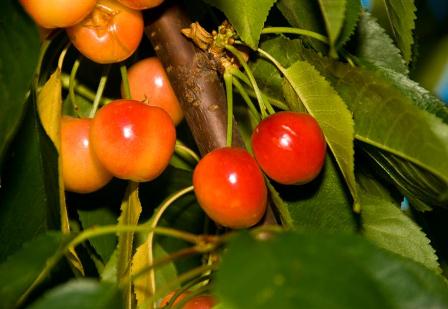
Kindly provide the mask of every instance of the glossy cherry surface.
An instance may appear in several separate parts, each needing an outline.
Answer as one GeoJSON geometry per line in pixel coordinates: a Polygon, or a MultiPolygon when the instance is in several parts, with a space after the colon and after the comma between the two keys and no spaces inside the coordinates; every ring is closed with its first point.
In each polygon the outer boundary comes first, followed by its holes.
{"type": "Polygon", "coordinates": [[[161,174],[168,164],[174,151],[176,136],[175,127],[170,117],[163,109],[155,107],[133,100],[116,100],[102,107],[94,117],[90,135],[94,152],[103,165],[116,177],[140,182],[152,180],[161,174]]]}
{"type": "MultiPolygon", "coordinates": [[[[128,76],[131,98],[136,100],[141,101],[153,106],[157,106],[163,108],[171,117],[176,125],[183,119],[183,113],[178,100],[171,85],[165,70],[160,61],[157,57],[149,57],[137,62],[130,67],[128,71],[128,76]]],[[[124,96],[122,90],[122,96],[124,96]]]]}
{"type": "Polygon", "coordinates": [[[89,193],[97,190],[104,186],[112,179],[112,175],[105,169],[92,152],[89,138],[89,134],[91,125],[91,119],[81,119],[64,116],[61,121],[61,148],[62,170],[65,188],[66,190],[79,193],[89,193]]]}
{"type": "Polygon", "coordinates": [[[80,22],[92,11],[95,6],[96,0],[75,0],[77,1],[69,0],[19,0],[19,1],[26,11],[34,20],[37,24],[45,28],[50,28],[67,27],[72,26],[80,22]]]}
{"type": "Polygon", "coordinates": [[[113,0],[99,0],[91,14],[80,23],[67,29],[67,33],[74,46],[84,55],[88,58],[98,63],[115,63],[125,60],[135,52],[143,36],[143,17],[140,11],[133,10],[113,0]]]}
{"type": "Polygon", "coordinates": [[[200,205],[210,218],[221,225],[232,228],[246,228],[254,225],[261,219],[266,210],[267,192],[263,176],[254,158],[244,149],[228,147],[218,149],[211,152],[201,159],[194,170],[193,177],[193,183],[196,196],[200,205]]]}
{"type": "Polygon", "coordinates": [[[310,115],[305,113],[291,112],[279,112],[261,121],[254,131],[252,137],[252,148],[256,159],[263,170],[269,177],[278,182],[284,184],[304,184],[314,179],[319,173],[325,161],[326,149],[326,142],[322,131],[316,120],[310,115]]]}

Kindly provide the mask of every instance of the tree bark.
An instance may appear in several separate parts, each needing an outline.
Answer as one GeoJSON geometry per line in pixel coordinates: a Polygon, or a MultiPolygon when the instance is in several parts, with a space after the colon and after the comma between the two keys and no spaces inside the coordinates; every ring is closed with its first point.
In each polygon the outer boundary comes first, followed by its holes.
{"type": "MultiPolygon", "coordinates": [[[[163,5],[156,9],[150,10],[145,17],[146,21],[145,32],[151,43],[157,55],[166,69],[170,81],[179,100],[189,127],[202,156],[215,149],[226,146],[227,110],[226,97],[223,85],[217,70],[217,65],[208,53],[199,49],[181,33],[181,29],[191,26],[191,21],[182,8],[174,1],[167,0],[163,5]]],[[[232,146],[245,147],[234,120],[232,146]]],[[[263,223],[275,224],[276,222],[271,207],[269,207],[263,223]]]]}

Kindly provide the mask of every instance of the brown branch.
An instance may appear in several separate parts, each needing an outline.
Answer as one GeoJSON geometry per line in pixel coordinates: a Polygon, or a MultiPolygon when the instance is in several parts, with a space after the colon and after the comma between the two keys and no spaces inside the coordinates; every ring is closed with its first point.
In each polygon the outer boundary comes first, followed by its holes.
{"type": "MultiPolygon", "coordinates": [[[[145,32],[158,56],[166,69],[174,90],[180,101],[187,123],[191,130],[196,143],[202,155],[204,155],[212,150],[226,146],[227,109],[225,91],[220,77],[217,71],[217,65],[209,54],[194,46],[180,31],[184,28],[188,28],[192,22],[180,7],[173,1],[168,0],[160,8],[148,11],[145,32]]],[[[245,147],[234,121],[232,146],[245,147]]],[[[276,223],[271,207],[269,207],[263,223],[275,224],[276,223]]]]}

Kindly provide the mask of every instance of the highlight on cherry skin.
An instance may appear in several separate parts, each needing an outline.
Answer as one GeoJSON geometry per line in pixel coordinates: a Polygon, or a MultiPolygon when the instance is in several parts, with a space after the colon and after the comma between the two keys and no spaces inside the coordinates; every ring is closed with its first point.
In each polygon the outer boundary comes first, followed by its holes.
{"type": "Polygon", "coordinates": [[[152,180],[159,176],[168,165],[174,151],[176,139],[175,127],[169,115],[161,108],[148,105],[138,101],[122,99],[110,102],[99,110],[94,117],[90,134],[92,149],[99,160],[108,171],[118,178],[141,182],[152,180]]]}
{"type": "Polygon", "coordinates": [[[19,0],[20,3],[25,10],[33,19],[37,24],[45,28],[62,28],[72,26],[80,22],[94,9],[97,0],[79,0],[75,1],[71,0],[19,0]]]}
{"type": "MultiPolygon", "coordinates": [[[[133,99],[144,102],[150,105],[163,108],[171,117],[175,125],[179,124],[183,117],[183,113],[178,100],[176,96],[163,66],[159,59],[156,57],[150,57],[141,60],[133,64],[128,70],[128,79],[131,97],[133,99]]],[[[121,87],[123,97],[124,97],[123,92],[123,83],[121,87]]]]}
{"type": "Polygon", "coordinates": [[[247,228],[252,226],[259,222],[265,212],[267,203],[267,189],[264,181],[264,177],[255,160],[245,149],[226,147],[212,151],[202,158],[197,165],[193,173],[193,184],[195,193],[199,204],[208,216],[217,223],[223,226],[236,229],[239,228],[247,228]]]}
{"type": "Polygon", "coordinates": [[[131,9],[113,0],[98,0],[94,9],[83,21],[73,26],[66,29],[68,36],[75,47],[86,57],[95,62],[103,64],[120,62],[126,59],[133,54],[138,47],[142,38],[144,25],[142,13],[139,11],[131,9]]]}
{"type": "MultiPolygon", "coordinates": [[[[213,296],[205,294],[203,295],[194,296],[182,305],[182,309],[210,309],[217,303],[213,296]]],[[[158,308],[165,308],[169,303],[172,298],[176,293],[176,291],[172,291],[163,298],[160,303],[158,308]]],[[[173,303],[173,306],[179,305],[185,297],[192,293],[189,291],[185,291],[176,298],[173,303]]]]}
{"type": "Polygon", "coordinates": [[[63,116],[61,120],[61,149],[62,171],[65,189],[72,192],[81,193],[88,193],[93,192],[103,187],[114,177],[105,169],[92,152],[89,138],[89,134],[91,125],[91,119],[84,119],[74,118],[67,116],[63,116]]]}
{"type": "Polygon", "coordinates": [[[159,6],[165,0],[118,0],[119,2],[128,7],[136,10],[140,10],[152,8],[159,6]]]}
{"type": "Polygon", "coordinates": [[[310,115],[306,113],[290,112],[279,112],[264,119],[257,126],[252,135],[252,147],[255,158],[262,169],[270,178],[282,184],[304,184],[313,180],[320,172],[325,162],[326,150],[326,144],[324,135],[317,121],[310,115]]]}

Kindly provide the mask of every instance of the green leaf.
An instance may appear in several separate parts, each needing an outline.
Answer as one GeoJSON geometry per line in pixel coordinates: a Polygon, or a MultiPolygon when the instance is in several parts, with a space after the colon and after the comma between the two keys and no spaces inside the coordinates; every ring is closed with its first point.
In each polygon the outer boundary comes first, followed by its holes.
{"type": "Polygon", "coordinates": [[[33,309],[57,309],[61,308],[70,309],[90,308],[101,309],[119,309],[124,307],[121,301],[121,295],[119,290],[115,285],[105,282],[98,283],[97,281],[90,279],[76,279],[55,288],[46,293],[37,301],[29,307],[33,309]]]}
{"type": "Polygon", "coordinates": [[[257,48],[261,32],[270,10],[276,0],[249,0],[241,1],[219,0],[206,0],[204,1],[219,9],[223,12],[244,42],[253,49],[257,48]]]}
{"type": "MultiPolygon", "coordinates": [[[[320,10],[318,1],[312,0],[279,0],[276,5],[291,26],[298,28],[309,30],[321,34],[325,34],[325,26],[322,15],[320,14],[320,10]]],[[[311,43],[313,47],[319,50],[324,51],[326,47],[322,43],[308,38],[303,38],[311,43]]]]}
{"type": "Polygon", "coordinates": [[[280,308],[284,309],[293,308],[440,308],[448,306],[448,286],[442,278],[420,264],[381,249],[359,236],[326,234],[304,235],[288,232],[266,241],[257,241],[246,233],[241,234],[230,241],[228,249],[222,258],[222,263],[217,273],[214,291],[224,308],[280,308]],[[250,296],[241,298],[241,291],[250,296]]]}
{"type": "MultiPolygon", "coordinates": [[[[121,284],[125,282],[123,289],[125,308],[131,308],[132,299],[131,284],[129,280],[131,273],[131,265],[133,253],[133,248],[134,232],[125,232],[118,235],[118,245],[117,268],[117,282],[121,284]]],[[[138,195],[138,183],[130,182],[127,189],[121,205],[121,214],[118,220],[118,225],[137,225],[142,209],[138,195]]]]}
{"type": "MultiPolygon", "coordinates": [[[[109,208],[103,207],[101,208],[85,210],[87,209],[79,209],[77,210],[83,229],[85,229],[96,226],[108,225],[112,225],[116,223],[117,219],[115,214],[111,212],[109,208]]],[[[110,258],[116,247],[117,243],[117,237],[111,234],[109,235],[104,235],[100,237],[96,237],[89,239],[89,241],[101,258],[103,262],[107,262],[110,258]]]]}
{"type": "Polygon", "coordinates": [[[373,13],[376,14],[377,7],[380,6],[387,16],[387,21],[391,29],[392,35],[395,41],[402,53],[404,60],[408,63],[410,62],[412,54],[412,46],[414,42],[413,35],[413,31],[415,27],[416,11],[414,0],[409,0],[405,1],[401,0],[384,0],[382,1],[375,1],[375,4],[373,13]]]}
{"type": "Polygon", "coordinates": [[[0,308],[10,308],[14,307],[21,297],[32,284],[44,268],[48,260],[61,246],[63,237],[61,233],[57,232],[47,232],[46,234],[42,234],[30,241],[23,244],[21,249],[6,259],[0,266],[0,300],[1,298],[0,308]]]}
{"type": "Polygon", "coordinates": [[[0,252],[0,261],[20,248],[21,244],[50,229],[60,229],[60,217],[58,173],[58,156],[55,148],[41,127],[34,102],[29,102],[25,117],[12,145],[5,162],[0,191],[0,241],[2,245],[0,252]]]}
{"type": "Polygon", "coordinates": [[[324,133],[327,142],[343,174],[355,202],[355,209],[359,209],[358,199],[355,179],[354,174],[354,150],[353,146],[354,132],[354,123],[350,112],[342,99],[325,78],[309,63],[302,61],[297,61],[285,71],[285,78],[289,82],[308,111],[319,123],[324,133]]]}
{"type": "Polygon", "coordinates": [[[312,182],[308,184],[300,186],[277,186],[281,197],[287,205],[294,224],[294,228],[300,231],[309,232],[333,232],[354,233],[357,229],[357,223],[351,207],[352,201],[342,175],[338,173],[337,165],[333,158],[328,154],[324,167],[320,175],[312,182]]]}
{"type": "Polygon", "coordinates": [[[362,12],[357,31],[357,42],[355,51],[355,55],[373,64],[393,70],[402,74],[408,74],[408,69],[400,53],[400,51],[394,44],[391,38],[386,34],[384,29],[377,23],[376,19],[366,12],[362,12]]]}
{"type": "MultiPolygon", "coordinates": [[[[388,171],[393,176],[401,175],[398,183],[409,183],[401,188],[413,191],[415,187],[423,194],[428,188],[437,193],[427,192],[430,196],[430,202],[443,206],[448,200],[448,159],[448,126],[435,116],[417,107],[414,102],[391,83],[362,68],[353,67],[316,56],[309,53],[306,57],[316,65],[321,72],[331,79],[334,86],[347,104],[354,115],[356,135],[357,139],[380,150],[388,171]],[[423,175],[424,171],[432,175],[423,175]],[[431,178],[430,183],[426,182],[431,178]]],[[[425,194],[423,198],[429,198],[425,194]]]]}
{"type": "Polygon", "coordinates": [[[1,105],[0,122],[0,168],[1,168],[6,150],[8,146],[11,142],[19,126],[25,112],[26,98],[26,94],[29,89],[39,54],[39,37],[37,29],[32,21],[23,11],[17,1],[10,0],[0,1],[0,10],[2,13],[0,17],[0,98],[1,105]]]}
{"type": "MultiPolygon", "coordinates": [[[[277,69],[273,66],[271,62],[261,57],[257,57],[257,59],[251,64],[251,68],[259,86],[262,91],[274,97],[278,98],[282,98],[282,85],[283,79],[277,69]]],[[[278,60],[284,67],[288,67],[301,58],[299,52],[303,47],[301,40],[291,40],[283,36],[278,36],[276,37],[265,41],[260,44],[260,48],[268,52],[278,60]]]]}
{"type": "Polygon", "coordinates": [[[424,265],[433,271],[440,272],[440,267],[437,261],[437,257],[434,250],[431,246],[429,240],[417,224],[416,224],[408,217],[393,203],[375,195],[369,194],[362,190],[359,190],[363,208],[361,213],[362,223],[362,232],[364,236],[380,247],[387,249],[395,253],[411,259],[424,265]]]}
{"type": "Polygon", "coordinates": [[[344,45],[354,33],[361,11],[361,1],[357,0],[346,0],[347,2],[346,7],[345,18],[343,26],[340,34],[336,44],[336,48],[338,49],[344,45]]]}
{"type": "Polygon", "coordinates": [[[323,14],[331,48],[334,48],[344,23],[346,8],[347,5],[346,0],[319,0],[319,3],[322,13],[323,14]]]}

